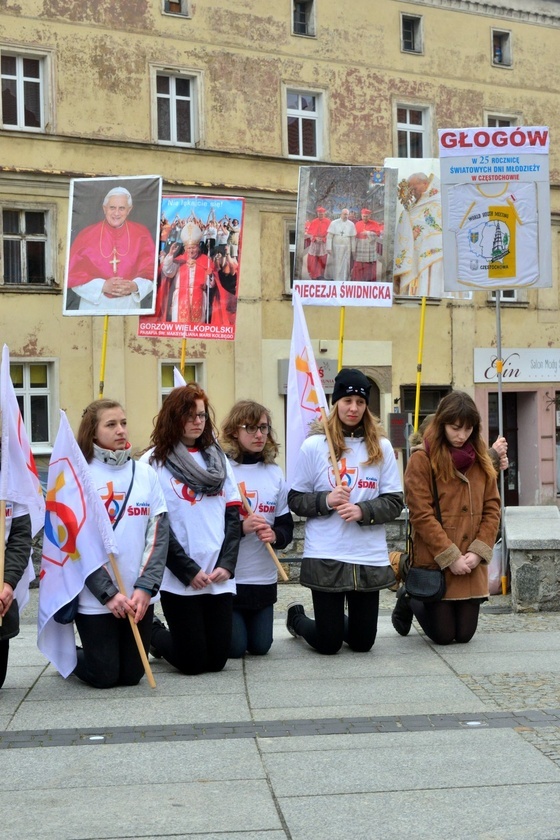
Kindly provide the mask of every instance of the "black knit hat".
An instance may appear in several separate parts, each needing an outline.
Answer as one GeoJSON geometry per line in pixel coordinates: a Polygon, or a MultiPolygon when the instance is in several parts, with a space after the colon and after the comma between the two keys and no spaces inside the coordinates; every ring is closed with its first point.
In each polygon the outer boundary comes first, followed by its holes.
{"type": "Polygon", "coordinates": [[[371,383],[363,373],[356,369],[342,369],[338,373],[335,379],[331,402],[333,406],[342,397],[355,395],[364,398],[368,403],[371,387],[371,383]]]}

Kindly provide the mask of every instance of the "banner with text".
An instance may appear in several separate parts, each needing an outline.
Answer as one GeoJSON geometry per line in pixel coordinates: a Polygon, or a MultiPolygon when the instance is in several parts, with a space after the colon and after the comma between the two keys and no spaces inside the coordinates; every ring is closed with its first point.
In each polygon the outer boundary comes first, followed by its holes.
{"type": "Polygon", "coordinates": [[[139,318],[138,336],[234,340],[240,271],[244,207],[244,198],[186,195],[166,195],[162,199],[158,280],[155,312],[153,316],[139,318]]]}
{"type": "Polygon", "coordinates": [[[449,291],[472,289],[487,290],[547,287],[552,285],[549,168],[549,132],[547,127],[517,127],[445,129],[438,131],[441,164],[444,264],[444,288],[449,291]]]}
{"type": "Polygon", "coordinates": [[[380,167],[352,166],[342,167],[315,166],[300,168],[293,287],[300,295],[302,304],[329,306],[375,306],[390,307],[392,303],[392,272],[396,186],[396,171],[380,167]]]}

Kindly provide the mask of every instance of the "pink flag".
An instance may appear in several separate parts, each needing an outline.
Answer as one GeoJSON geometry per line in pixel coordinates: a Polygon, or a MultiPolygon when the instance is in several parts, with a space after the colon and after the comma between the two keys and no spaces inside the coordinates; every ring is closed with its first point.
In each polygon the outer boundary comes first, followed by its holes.
{"type": "Polygon", "coordinates": [[[62,625],[55,622],[53,616],[59,608],[68,603],[83,589],[87,577],[107,561],[109,552],[116,555],[118,551],[108,514],[93,484],[88,465],[74,438],[65,414],[61,410],[59,429],[49,465],[46,500],[46,511],[39,593],[38,628],[38,647],[65,678],[76,668],[76,654],[73,624],[62,625]]]}
{"type": "Polygon", "coordinates": [[[293,291],[293,304],[294,316],[289,365],[287,393],[287,428],[286,432],[287,454],[286,470],[288,488],[292,485],[293,472],[301,446],[307,435],[312,421],[321,419],[321,407],[328,413],[328,406],[316,364],[299,294],[293,291]]]}
{"type": "Polygon", "coordinates": [[[35,463],[11,379],[8,347],[4,344],[0,374],[0,405],[2,417],[2,456],[0,478],[0,500],[17,502],[27,507],[31,518],[33,537],[43,527],[45,511],[43,495],[35,463]]]}

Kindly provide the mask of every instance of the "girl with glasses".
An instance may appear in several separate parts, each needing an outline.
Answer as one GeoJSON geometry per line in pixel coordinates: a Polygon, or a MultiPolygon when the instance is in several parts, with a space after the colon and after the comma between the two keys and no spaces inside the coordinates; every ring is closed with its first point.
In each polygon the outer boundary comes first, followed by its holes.
{"type": "Polygon", "coordinates": [[[222,450],[217,443],[212,411],[206,394],[197,383],[174,389],[165,400],[157,418],[151,440],[153,448],[143,455],[156,469],[168,505],[170,525],[169,551],[161,589],[161,601],[168,628],[158,619],[154,619],[150,651],[157,659],[162,657],[184,674],[222,671],[229,654],[232,629],[232,608],[235,591],[234,575],[240,539],[239,522],[240,496],[232,471],[222,450]]]}
{"type": "Polygon", "coordinates": [[[287,493],[283,473],[275,461],[279,448],[272,430],[270,413],[265,407],[251,400],[241,400],[234,405],[222,424],[222,442],[237,482],[252,509],[250,515],[242,508],[239,522],[241,538],[236,574],[237,593],[233,605],[233,627],[230,657],[241,658],[246,652],[256,655],[264,655],[269,651],[273,640],[273,606],[277,599],[277,571],[265,544],[270,544],[276,549],[283,549],[291,542],[293,533],[293,520],[287,504],[287,493]]]}

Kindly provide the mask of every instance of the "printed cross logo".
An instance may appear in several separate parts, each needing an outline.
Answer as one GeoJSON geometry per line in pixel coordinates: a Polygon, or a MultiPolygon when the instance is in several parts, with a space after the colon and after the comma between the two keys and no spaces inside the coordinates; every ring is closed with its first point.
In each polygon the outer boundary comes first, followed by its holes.
{"type": "Polygon", "coordinates": [[[63,566],[68,559],[75,561],[80,559],[81,555],[77,548],[77,540],[86,518],[86,506],[84,490],[71,462],[66,457],[59,460],[60,469],[53,485],[48,488],[46,496],[45,537],[43,549],[43,559],[58,566],[63,566]]]}
{"type": "Polygon", "coordinates": [[[104,489],[100,491],[100,495],[108,514],[112,524],[119,515],[121,508],[121,506],[126,494],[123,492],[115,492],[113,482],[108,482],[104,489]]]}
{"type": "MultiPolygon", "coordinates": [[[[347,467],[346,458],[341,458],[339,462],[339,469],[341,484],[347,486],[351,489],[355,486],[358,473],[358,468],[347,467]]],[[[328,479],[332,487],[336,487],[337,481],[332,466],[328,469],[328,479]]]]}
{"type": "Polygon", "coordinates": [[[172,477],[171,482],[171,486],[176,495],[183,501],[187,501],[192,505],[196,504],[196,502],[201,500],[203,495],[202,493],[196,493],[187,485],[172,477]]]}
{"type": "Polygon", "coordinates": [[[295,365],[298,376],[298,389],[300,396],[300,405],[303,410],[311,412],[316,415],[320,415],[320,407],[318,391],[314,381],[313,374],[308,359],[308,352],[306,347],[300,354],[296,355],[295,361],[295,365]]]}

